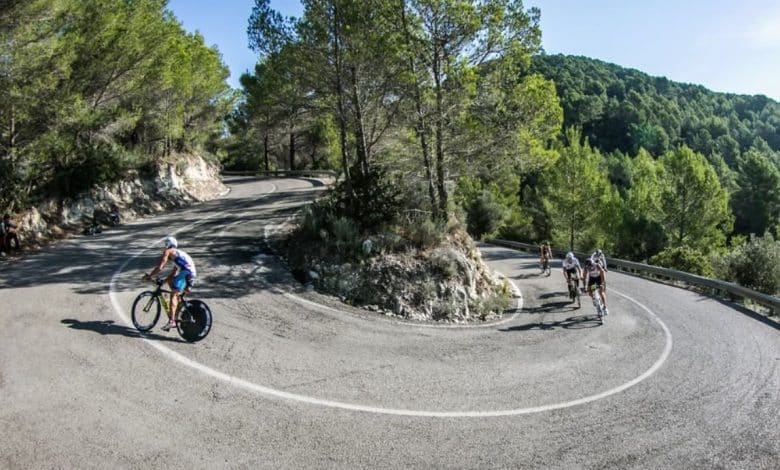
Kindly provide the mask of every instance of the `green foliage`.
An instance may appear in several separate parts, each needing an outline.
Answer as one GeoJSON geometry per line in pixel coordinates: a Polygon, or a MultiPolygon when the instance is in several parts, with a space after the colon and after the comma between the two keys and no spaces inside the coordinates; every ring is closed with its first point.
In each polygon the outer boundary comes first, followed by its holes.
{"type": "Polygon", "coordinates": [[[660,159],[662,188],[661,195],[661,221],[673,247],[688,246],[694,248],[711,250],[725,245],[725,234],[731,232],[732,216],[728,206],[728,194],[720,185],[717,175],[712,167],[703,156],[685,147],[681,147],[667,153],[660,159]]]}
{"type": "Polygon", "coordinates": [[[122,178],[128,170],[143,167],[152,159],[172,152],[203,149],[220,136],[223,116],[232,108],[232,96],[225,81],[229,74],[217,51],[206,46],[201,36],[188,34],[166,8],[164,0],[90,0],[31,0],[26,2],[15,2],[0,14],[0,104],[0,162],[15,169],[0,197],[0,204],[13,206],[33,204],[38,199],[55,196],[71,196],[93,185],[122,178]]]}
{"type": "Polygon", "coordinates": [[[335,248],[337,253],[345,257],[350,257],[355,255],[359,252],[362,242],[360,235],[360,229],[353,219],[345,217],[336,217],[330,221],[330,232],[332,235],[331,243],[335,248]]]}
{"type": "Polygon", "coordinates": [[[733,168],[738,157],[749,149],[758,136],[774,151],[780,150],[780,104],[764,96],[735,95],[712,92],[701,86],[678,83],[590,58],[559,55],[536,55],[527,74],[537,73],[555,82],[564,112],[564,126],[580,127],[593,146],[605,152],[616,150],[632,154],[643,148],[657,156],[682,145],[708,156],[718,153],[728,166],[733,168]]]}
{"type": "Polygon", "coordinates": [[[708,255],[701,251],[687,247],[683,246],[679,247],[670,247],[665,249],[656,255],[649,259],[649,264],[656,265],[703,276],[712,276],[714,272],[712,265],[708,258],[708,255]]]}
{"type": "Polygon", "coordinates": [[[402,225],[402,231],[404,236],[415,248],[422,249],[426,249],[436,247],[444,240],[446,233],[446,227],[443,221],[426,216],[424,217],[416,217],[408,218],[402,225]]]}
{"type": "Polygon", "coordinates": [[[778,295],[780,291],[780,241],[775,240],[769,232],[766,236],[754,236],[746,243],[739,245],[716,262],[717,276],[723,279],[736,282],[741,285],[771,295],[778,295]]]}
{"type": "Polygon", "coordinates": [[[762,235],[777,223],[780,215],[780,171],[766,154],[753,148],[744,155],[738,159],[737,183],[739,188],[732,196],[731,203],[735,216],[735,232],[743,234],[751,234],[762,235]]]}
{"type": "Polygon", "coordinates": [[[350,181],[343,181],[334,190],[335,205],[339,215],[349,218],[356,222],[362,231],[369,232],[375,232],[385,225],[393,223],[397,218],[401,209],[401,192],[400,185],[395,183],[388,175],[386,171],[380,168],[373,168],[364,174],[359,173],[350,181]]]}
{"type": "Polygon", "coordinates": [[[467,225],[468,231],[474,238],[479,239],[485,234],[493,233],[499,226],[504,216],[504,211],[502,206],[498,202],[490,191],[483,190],[476,198],[472,200],[468,207],[467,214],[467,225]]]}
{"type": "Polygon", "coordinates": [[[503,222],[497,232],[497,237],[501,239],[523,241],[528,241],[536,239],[533,230],[532,217],[524,214],[519,208],[510,210],[506,215],[503,222]]]}
{"type": "Polygon", "coordinates": [[[553,236],[556,245],[574,249],[589,249],[595,244],[604,247],[607,226],[599,221],[612,219],[615,204],[619,197],[609,184],[607,174],[602,167],[603,157],[598,151],[592,148],[586,139],[583,143],[581,135],[577,129],[569,129],[566,134],[568,145],[559,147],[560,158],[550,170],[542,176],[540,186],[544,207],[551,223],[553,236]]]}

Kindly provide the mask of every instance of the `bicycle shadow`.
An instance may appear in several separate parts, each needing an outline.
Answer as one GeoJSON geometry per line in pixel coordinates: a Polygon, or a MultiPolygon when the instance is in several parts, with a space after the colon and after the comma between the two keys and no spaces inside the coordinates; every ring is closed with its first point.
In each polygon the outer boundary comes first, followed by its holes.
{"type": "Polygon", "coordinates": [[[502,332],[522,331],[541,330],[570,329],[584,329],[597,327],[602,325],[596,316],[590,315],[582,315],[584,316],[571,317],[564,320],[539,322],[513,326],[498,330],[502,332]]]}
{"type": "Polygon", "coordinates": [[[122,325],[117,324],[112,320],[108,320],[88,321],[84,322],[73,319],[64,319],[60,322],[75,330],[81,330],[90,331],[104,335],[117,335],[126,337],[143,339],[144,338],[162,341],[177,342],[185,342],[181,338],[164,336],[153,333],[142,333],[135,329],[122,325]]]}

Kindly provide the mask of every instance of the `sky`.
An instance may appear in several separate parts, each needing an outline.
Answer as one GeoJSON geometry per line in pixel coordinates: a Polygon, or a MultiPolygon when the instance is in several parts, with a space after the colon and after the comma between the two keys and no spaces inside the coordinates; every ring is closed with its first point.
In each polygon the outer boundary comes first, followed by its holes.
{"type": "MultiPolygon", "coordinates": [[[[700,84],[715,91],[745,94],[763,94],[780,102],[780,0],[587,0],[524,0],[525,8],[538,7],[541,11],[542,46],[549,55],[558,53],[587,56],[679,82],[700,84]]],[[[237,89],[240,74],[253,70],[258,57],[249,49],[246,31],[254,0],[169,0],[168,7],[189,31],[199,30],[208,44],[218,48],[231,71],[230,84],[237,89]]],[[[300,16],[302,8],[298,0],[271,0],[271,7],[286,16],[300,16]]]]}

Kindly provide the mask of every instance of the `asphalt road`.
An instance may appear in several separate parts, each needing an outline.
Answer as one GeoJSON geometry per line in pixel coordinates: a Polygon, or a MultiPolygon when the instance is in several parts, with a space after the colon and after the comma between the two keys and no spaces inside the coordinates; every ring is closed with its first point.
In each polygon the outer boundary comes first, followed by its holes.
{"type": "Polygon", "coordinates": [[[405,322],[341,305],[336,300],[303,290],[270,253],[266,242],[323,188],[315,181],[233,179],[231,193],[221,199],[110,229],[98,237],[70,239],[0,269],[0,468],[772,468],[780,468],[780,329],[745,310],[692,292],[612,272],[608,273],[610,315],[602,326],[587,301],[579,310],[568,303],[559,262],[550,277],[541,277],[535,259],[505,248],[482,246],[482,257],[522,290],[522,309],[507,312],[502,321],[485,326],[440,326],[405,322]],[[149,286],[140,281],[161,255],[161,239],[172,232],[196,261],[200,277],[195,296],[208,302],[216,318],[211,335],[202,343],[188,344],[158,328],[141,337],[128,322],[133,297],[149,286]]]}

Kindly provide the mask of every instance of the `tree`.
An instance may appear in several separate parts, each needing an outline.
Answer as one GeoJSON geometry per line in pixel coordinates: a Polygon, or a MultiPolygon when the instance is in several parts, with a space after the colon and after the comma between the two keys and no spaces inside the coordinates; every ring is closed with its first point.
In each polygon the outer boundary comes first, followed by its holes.
{"type": "Polygon", "coordinates": [[[554,237],[568,245],[569,249],[590,249],[592,244],[606,239],[604,231],[610,225],[605,222],[618,196],[609,183],[606,173],[602,167],[603,158],[598,150],[593,149],[585,138],[584,142],[580,131],[574,128],[568,128],[565,133],[566,145],[558,148],[560,157],[552,168],[542,176],[541,190],[543,194],[543,204],[552,223],[554,237]]]}
{"type": "Polygon", "coordinates": [[[745,234],[763,235],[768,229],[776,224],[780,215],[780,171],[770,160],[767,155],[752,148],[737,160],[737,179],[738,189],[732,196],[731,203],[735,217],[735,224],[734,229],[736,233],[745,234]]]}
{"type": "Polygon", "coordinates": [[[721,186],[715,171],[702,155],[694,152],[688,147],[682,146],[665,154],[660,160],[662,171],[663,188],[661,202],[661,221],[673,247],[686,247],[709,250],[725,245],[725,235],[731,231],[732,218],[728,205],[728,194],[721,186]]]}
{"type": "Polygon", "coordinates": [[[616,242],[615,250],[618,256],[625,256],[630,259],[646,260],[662,250],[666,242],[666,237],[663,227],[660,222],[662,218],[662,178],[660,166],[647,151],[641,150],[631,162],[630,167],[630,186],[627,190],[623,206],[622,228],[616,242]]]}

